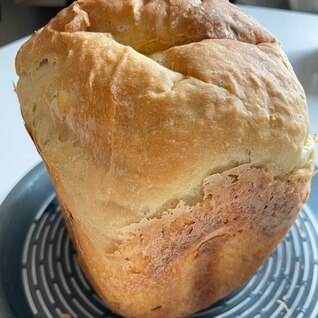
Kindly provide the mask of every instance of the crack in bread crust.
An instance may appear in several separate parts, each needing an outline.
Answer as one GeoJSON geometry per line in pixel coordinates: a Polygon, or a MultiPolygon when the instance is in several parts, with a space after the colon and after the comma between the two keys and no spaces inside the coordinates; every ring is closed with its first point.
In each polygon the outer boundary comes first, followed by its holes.
{"type": "MultiPolygon", "coordinates": [[[[160,219],[149,220],[135,226],[135,237],[121,244],[115,252],[104,256],[106,266],[101,266],[94,256],[93,247],[87,239],[77,241],[83,254],[82,261],[89,274],[92,268],[101,273],[102,281],[92,279],[93,285],[100,293],[105,301],[124,315],[138,317],[168,317],[185,316],[214,302],[245,282],[248,278],[272,252],[276,245],[286,233],[298,214],[301,205],[306,199],[309,190],[306,181],[289,183],[276,180],[261,169],[252,168],[246,164],[221,174],[212,176],[205,188],[207,199],[191,207],[181,205],[160,219]],[[121,300],[121,290],[125,290],[126,296],[125,301],[121,300]],[[162,305],[155,314],[150,309],[162,305]],[[237,175],[237,180],[233,182],[231,175],[237,175]],[[109,289],[102,288],[109,285],[109,289]],[[138,298],[138,304],[134,303],[138,298]]],[[[73,226],[74,231],[82,231],[79,223],[73,226]]],[[[84,237],[76,233],[75,237],[84,237]]]]}
{"type": "Polygon", "coordinates": [[[258,22],[230,4],[222,0],[209,0],[196,5],[194,1],[173,1],[168,4],[164,1],[151,1],[141,5],[136,1],[128,1],[109,3],[99,0],[86,1],[77,2],[61,12],[48,26],[59,32],[77,32],[81,31],[92,32],[102,32],[108,34],[119,43],[130,46],[139,52],[148,54],[154,52],[154,48],[160,47],[164,50],[181,45],[197,42],[207,39],[219,39],[226,38],[254,44],[276,42],[275,38],[266,30],[260,26],[258,22]],[[125,35],[128,31],[134,33],[133,38],[125,35]],[[153,48],[150,43],[158,43],[153,48]]]}

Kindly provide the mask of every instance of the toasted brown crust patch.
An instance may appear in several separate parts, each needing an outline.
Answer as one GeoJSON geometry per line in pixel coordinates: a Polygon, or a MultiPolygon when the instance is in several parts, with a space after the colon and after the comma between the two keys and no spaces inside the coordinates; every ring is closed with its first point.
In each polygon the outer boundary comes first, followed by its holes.
{"type": "Polygon", "coordinates": [[[133,225],[135,234],[131,240],[122,243],[114,253],[97,254],[77,220],[71,224],[82,266],[96,289],[108,305],[116,311],[128,317],[174,317],[185,316],[208,306],[243,284],[258,268],[271,253],[278,243],[290,228],[307,196],[309,190],[307,181],[286,182],[274,179],[262,169],[244,165],[221,174],[214,175],[207,179],[204,190],[205,199],[193,206],[179,205],[176,209],[168,211],[159,219],[152,219],[137,225],[133,225]]]}

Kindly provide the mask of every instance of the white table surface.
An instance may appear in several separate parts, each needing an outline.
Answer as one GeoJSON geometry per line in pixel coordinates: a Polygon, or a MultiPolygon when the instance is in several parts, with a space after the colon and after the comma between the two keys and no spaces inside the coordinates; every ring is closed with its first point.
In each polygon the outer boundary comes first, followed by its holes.
{"type": "MultiPolygon", "coordinates": [[[[33,167],[41,160],[34,146],[24,128],[22,119],[20,113],[18,100],[13,89],[13,83],[17,82],[17,77],[15,73],[14,63],[16,52],[26,38],[25,38],[0,48],[0,203],[19,180],[33,167]]],[[[244,6],[243,9],[260,21],[266,27],[278,38],[283,42],[287,53],[298,77],[304,86],[307,94],[311,124],[311,133],[318,132],[318,15],[313,15],[273,9],[269,9],[244,6]]],[[[318,165],[318,156],[317,154],[315,163],[318,165]]],[[[318,149],[316,148],[316,153],[318,154],[318,149]]]]}

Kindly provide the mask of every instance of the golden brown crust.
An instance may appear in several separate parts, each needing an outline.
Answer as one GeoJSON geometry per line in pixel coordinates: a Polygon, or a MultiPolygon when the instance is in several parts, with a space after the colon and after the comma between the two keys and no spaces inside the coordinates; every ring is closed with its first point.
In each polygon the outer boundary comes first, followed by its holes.
{"type": "Polygon", "coordinates": [[[308,186],[313,164],[312,141],[309,132],[305,95],[280,45],[272,35],[255,21],[229,2],[220,0],[126,1],[85,0],[76,2],[62,12],[21,47],[16,59],[16,67],[19,78],[17,90],[26,127],[46,163],[61,202],[69,230],[73,236],[83,268],[99,293],[111,308],[128,317],[174,317],[187,314],[207,306],[243,283],[267,257],[289,228],[308,194],[308,186]]]}
{"type": "Polygon", "coordinates": [[[77,220],[72,225],[82,267],[96,289],[110,307],[127,317],[183,317],[208,306],[244,283],[268,257],[294,221],[309,192],[307,180],[300,182],[284,182],[275,180],[261,169],[253,168],[248,164],[230,170],[225,173],[213,175],[205,180],[204,199],[192,207],[182,203],[174,209],[169,210],[159,219],[146,220],[137,226],[132,224],[134,236],[131,240],[120,243],[115,252],[110,252],[102,256],[98,254],[77,220]]]}

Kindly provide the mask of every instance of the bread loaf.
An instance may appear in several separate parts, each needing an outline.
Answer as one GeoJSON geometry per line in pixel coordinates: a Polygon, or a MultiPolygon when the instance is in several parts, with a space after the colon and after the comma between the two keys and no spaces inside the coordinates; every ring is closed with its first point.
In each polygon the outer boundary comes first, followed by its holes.
{"type": "Polygon", "coordinates": [[[43,28],[36,32],[21,48],[16,59],[16,69],[19,76],[17,90],[25,125],[48,169],[63,209],[63,213],[83,270],[98,293],[111,309],[126,317],[181,317],[203,309],[242,285],[261,265],[288,231],[308,196],[310,179],[313,168],[313,142],[310,136],[305,95],[279,42],[252,18],[226,0],[151,0],[81,0],[63,10],[43,28]]]}

